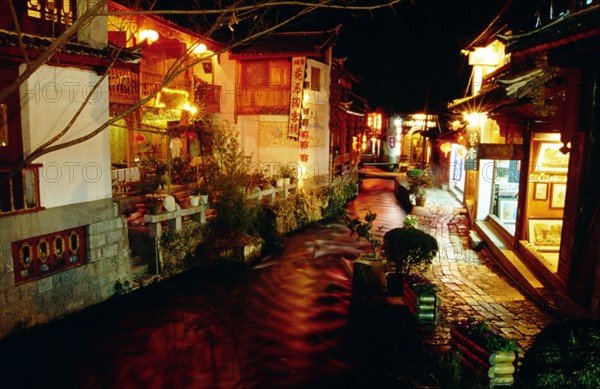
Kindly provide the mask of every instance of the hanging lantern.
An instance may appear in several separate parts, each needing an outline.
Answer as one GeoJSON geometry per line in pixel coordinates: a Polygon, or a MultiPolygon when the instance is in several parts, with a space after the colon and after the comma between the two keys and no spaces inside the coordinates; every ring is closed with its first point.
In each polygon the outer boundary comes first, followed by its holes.
{"type": "Polygon", "coordinates": [[[140,134],[136,134],[134,137],[134,141],[138,143],[141,143],[145,141],[146,140],[144,135],[140,134]]]}
{"type": "Polygon", "coordinates": [[[445,153],[445,157],[447,157],[449,152],[452,150],[452,144],[447,142],[444,143],[440,145],[440,150],[445,153]]]}

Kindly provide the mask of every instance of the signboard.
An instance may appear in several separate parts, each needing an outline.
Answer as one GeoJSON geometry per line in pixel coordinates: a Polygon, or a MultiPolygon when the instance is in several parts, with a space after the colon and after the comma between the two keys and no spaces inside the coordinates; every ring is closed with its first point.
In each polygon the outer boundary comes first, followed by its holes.
{"type": "Polygon", "coordinates": [[[392,149],[396,148],[395,147],[396,137],[394,136],[390,136],[389,139],[389,147],[392,149]]]}
{"type": "Polygon", "coordinates": [[[465,157],[464,168],[466,171],[471,170],[478,170],[478,155],[479,139],[479,135],[478,128],[472,128],[472,126],[467,126],[467,148],[465,157]]]}
{"type": "Polygon", "coordinates": [[[301,124],[301,113],[303,93],[303,87],[305,76],[306,57],[292,57],[292,65],[290,99],[290,111],[288,131],[288,137],[298,140],[301,124]]]}

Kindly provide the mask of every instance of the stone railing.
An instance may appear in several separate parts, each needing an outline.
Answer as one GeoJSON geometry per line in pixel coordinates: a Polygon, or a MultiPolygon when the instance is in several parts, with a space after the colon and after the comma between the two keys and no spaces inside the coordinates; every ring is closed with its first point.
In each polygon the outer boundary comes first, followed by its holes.
{"type": "MultiPolygon", "coordinates": [[[[167,222],[171,228],[177,231],[182,229],[183,217],[197,215],[201,224],[205,224],[207,219],[207,212],[211,207],[207,204],[202,203],[201,205],[182,208],[178,203],[175,211],[156,214],[144,214],[144,221],[148,227],[148,236],[159,238],[162,232],[162,222],[167,222]]],[[[272,202],[278,197],[287,199],[291,193],[296,193],[297,187],[297,183],[289,183],[284,182],[282,187],[262,189],[256,187],[246,198],[250,200],[254,199],[259,203],[263,197],[269,197],[272,202]]]]}

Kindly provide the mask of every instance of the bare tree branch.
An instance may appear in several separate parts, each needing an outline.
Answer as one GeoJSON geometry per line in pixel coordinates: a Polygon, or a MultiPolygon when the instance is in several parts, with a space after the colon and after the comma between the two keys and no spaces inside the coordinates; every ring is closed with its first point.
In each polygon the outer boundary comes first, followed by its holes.
{"type": "Polygon", "coordinates": [[[30,77],[38,68],[49,60],[57,51],[61,47],[68,41],[68,39],[93,18],[107,4],[109,0],[99,0],[94,6],[90,8],[82,15],[64,32],[52,42],[49,46],[40,56],[30,63],[26,70],[6,88],[0,91],[0,102],[3,102],[8,96],[16,91],[24,81],[30,77]]]}
{"type": "Polygon", "coordinates": [[[204,15],[241,12],[248,11],[255,11],[262,8],[270,8],[278,6],[292,6],[311,7],[325,9],[332,9],[352,11],[370,11],[378,9],[387,8],[406,0],[390,0],[383,4],[365,5],[361,6],[357,5],[342,5],[334,4],[330,1],[322,2],[318,4],[306,1],[275,1],[245,6],[237,6],[221,9],[199,10],[201,9],[183,10],[145,10],[125,12],[111,12],[100,14],[111,16],[146,15],[204,15]]]}

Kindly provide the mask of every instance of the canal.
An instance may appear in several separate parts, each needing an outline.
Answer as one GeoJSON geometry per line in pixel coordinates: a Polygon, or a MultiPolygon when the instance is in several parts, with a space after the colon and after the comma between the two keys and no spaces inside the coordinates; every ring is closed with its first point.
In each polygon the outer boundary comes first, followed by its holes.
{"type": "MultiPolygon", "coordinates": [[[[401,306],[388,306],[381,297],[362,297],[352,293],[352,263],[361,251],[368,251],[368,243],[349,237],[349,231],[341,220],[314,225],[288,237],[284,251],[263,259],[252,268],[244,271],[195,270],[98,305],[66,318],[5,339],[0,345],[1,387],[46,388],[362,388],[411,387],[424,376],[421,343],[411,320],[401,306]]],[[[348,207],[349,213],[363,217],[367,210],[378,213],[375,227],[384,226],[377,234],[401,225],[404,214],[394,197],[392,180],[370,179],[364,181],[361,193],[348,207]]]]}

